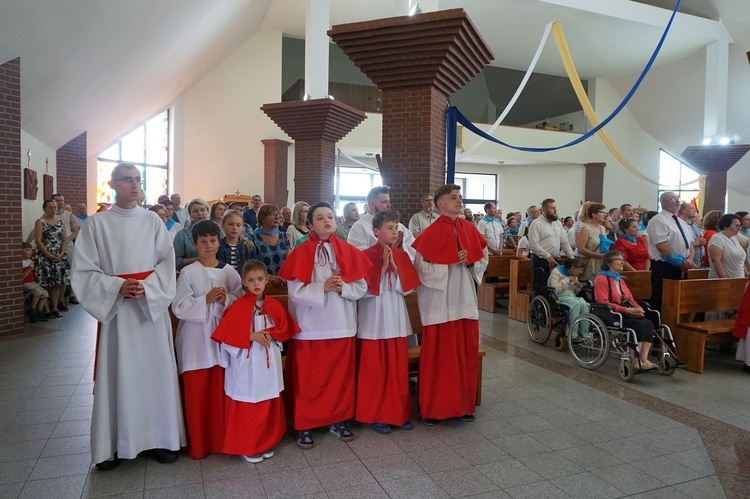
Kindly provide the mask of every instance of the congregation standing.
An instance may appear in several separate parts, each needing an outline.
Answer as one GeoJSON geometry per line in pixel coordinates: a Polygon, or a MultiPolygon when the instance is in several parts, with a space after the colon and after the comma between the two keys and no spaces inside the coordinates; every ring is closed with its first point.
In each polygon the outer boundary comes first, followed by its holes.
{"type": "MultiPolygon", "coordinates": [[[[44,214],[34,231],[38,251],[23,264],[50,290],[47,307],[57,315],[58,289],[69,283],[87,311],[99,321],[91,439],[92,461],[104,471],[145,451],[161,463],[173,462],[182,447],[196,460],[213,453],[240,455],[252,463],[271,458],[290,421],[299,448],[314,447],[313,429],[324,427],[344,442],[355,438],[350,421],[369,424],[379,433],[413,429],[407,349],[416,344],[405,305],[405,296],[416,291],[422,329],[418,402],[420,419],[430,427],[450,418],[473,422],[478,370],[479,329],[476,290],[491,255],[528,247],[535,288],[550,283],[576,316],[586,310],[576,295],[584,281],[601,281],[608,272],[651,267],[655,304],[660,302],[660,281],[694,267],[696,247],[708,254],[715,277],[732,277],[738,264],[745,276],[748,267],[737,235],[750,230],[750,219],[734,215],[720,219],[721,234],[708,246],[693,212],[672,193],[661,194],[662,211],[640,225],[630,204],[608,213],[602,203],[584,203],[578,218],[559,219],[553,198],[528,208],[525,221],[520,213],[510,213],[506,220],[494,201],[484,204],[484,214],[466,212],[459,186],[450,184],[422,197],[422,210],[410,218],[408,229],[392,209],[388,187],[377,187],[368,192],[366,210],[361,216],[355,203],[345,205],[340,223],[330,204],[298,202],[291,208],[264,204],[257,194],[244,212],[231,205],[194,199],[183,207],[181,195],[164,196],[148,210],[141,208],[140,173],[134,166],[123,162],[113,170],[110,185],[117,195],[113,207],[90,217],[79,214],[66,217],[71,229],[60,219],[56,199],[44,204],[44,214]],[[72,278],[65,248],[72,238],[77,246],[72,278]],[[173,341],[168,306],[180,321],[173,341]],[[274,297],[281,289],[287,306],[274,297]],[[266,296],[267,286],[278,290],[266,296]],[[126,334],[137,324],[137,334],[126,334]]],[[[647,358],[650,337],[645,333],[638,338],[647,358]]],[[[750,357],[742,336],[740,358],[750,357]]],[[[639,367],[649,368],[644,356],[639,367]]]]}

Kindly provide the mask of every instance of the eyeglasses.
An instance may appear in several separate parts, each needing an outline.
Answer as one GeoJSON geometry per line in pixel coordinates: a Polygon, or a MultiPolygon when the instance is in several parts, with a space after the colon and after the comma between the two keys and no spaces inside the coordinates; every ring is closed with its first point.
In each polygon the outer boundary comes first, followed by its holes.
{"type": "Polygon", "coordinates": [[[731,224],[730,227],[732,228],[739,229],[741,226],[741,224],[731,224]]]}
{"type": "Polygon", "coordinates": [[[114,180],[117,181],[122,181],[126,183],[130,183],[141,184],[142,182],[142,178],[140,177],[136,177],[126,176],[114,180]]]}
{"type": "Polygon", "coordinates": [[[609,213],[606,211],[599,211],[598,214],[602,214],[606,215],[609,213]]]}

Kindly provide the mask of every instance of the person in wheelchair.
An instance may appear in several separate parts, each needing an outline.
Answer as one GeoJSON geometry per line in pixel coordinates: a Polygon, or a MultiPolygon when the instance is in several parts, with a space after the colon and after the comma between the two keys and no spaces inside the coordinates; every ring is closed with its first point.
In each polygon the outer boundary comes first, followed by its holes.
{"type": "Polygon", "coordinates": [[[624,256],[620,251],[612,250],[602,256],[601,270],[594,280],[594,295],[596,303],[608,305],[612,311],[622,314],[623,320],[622,326],[634,330],[638,343],[638,352],[631,352],[631,362],[635,368],[642,371],[657,369],[657,365],[649,361],[648,357],[654,340],[654,329],[657,325],[650,318],[646,317],[646,311],[638,304],[621,275],[624,268],[624,256]]]}
{"type": "MultiPolygon", "coordinates": [[[[581,314],[589,312],[589,304],[582,298],[577,296],[583,287],[578,279],[585,269],[585,264],[578,258],[566,260],[563,264],[558,266],[553,269],[548,280],[548,287],[553,288],[560,303],[567,306],[569,310],[569,318],[571,323],[581,314]]],[[[584,331],[573,331],[570,333],[577,337],[582,334],[586,336],[588,323],[584,322],[580,326],[587,329],[584,331]]]]}

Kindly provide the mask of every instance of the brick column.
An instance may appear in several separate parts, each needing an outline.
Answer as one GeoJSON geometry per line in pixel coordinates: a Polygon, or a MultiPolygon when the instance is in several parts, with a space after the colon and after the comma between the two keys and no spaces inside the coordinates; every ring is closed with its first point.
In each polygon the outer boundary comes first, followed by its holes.
{"type": "Polygon", "coordinates": [[[335,149],[336,143],[366,118],[364,113],[333,99],[314,99],[316,100],[285,102],[265,105],[260,108],[288,135],[295,141],[295,154],[294,201],[307,201],[311,204],[321,201],[334,203],[334,185],[335,149]]]}
{"type": "Polygon", "coordinates": [[[0,336],[22,333],[24,329],[24,314],[20,246],[23,239],[21,206],[22,202],[21,131],[21,112],[20,57],[0,65],[0,203],[3,207],[4,214],[0,219],[0,231],[3,235],[0,245],[0,336]]]}
{"type": "Polygon", "coordinates": [[[585,171],[585,180],[584,199],[587,201],[602,203],[603,199],[604,173],[604,169],[607,163],[601,162],[584,163],[585,171]]]}
{"type": "Polygon", "coordinates": [[[445,113],[449,96],[476,76],[494,56],[463,10],[455,9],[334,26],[328,34],[352,61],[382,90],[383,118],[381,176],[390,187],[394,207],[406,215],[421,210],[420,196],[427,192],[433,192],[445,181],[445,113]]]}
{"type": "Polygon", "coordinates": [[[725,204],[727,191],[727,171],[739,161],[750,149],[750,144],[735,144],[733,145],[696,146],[690,146],[683,151],[682,158],[700,174],[706,175],[701,211],[704,214],[712,210],[718,210],[723,213],[726,208],[725,204]]]}
{"type": "Polygon", "coordinates": [[[264,201],[273,204],[277,205],[280,209],[287,204],[288,200],[287,177],[288,153],[288,149],[291,143],[280,139],[266,139],[261,141],[264,146],[264,201]]]}
{"type": "Polygon", "coordinates": [[[56,177],[56,187],[55,191],[63,195],[67,203],[74,207],[77,203],[82,203],[86,204],[87,198],[87,133],[84,132],[61,147],[56,152],[56,177]]]}

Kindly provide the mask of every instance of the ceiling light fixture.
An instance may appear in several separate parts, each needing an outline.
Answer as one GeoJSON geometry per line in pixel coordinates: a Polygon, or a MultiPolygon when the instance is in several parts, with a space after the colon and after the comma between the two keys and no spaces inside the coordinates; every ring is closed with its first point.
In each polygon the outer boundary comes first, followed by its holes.
{"type": "Polygon", "coordinates": [[[422,11],[419,5],[419,3],[415,3],[411,8],[408,15],[411,16],[422,13],[422,11]]]}

